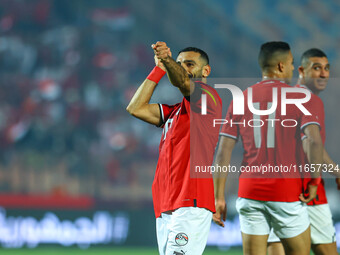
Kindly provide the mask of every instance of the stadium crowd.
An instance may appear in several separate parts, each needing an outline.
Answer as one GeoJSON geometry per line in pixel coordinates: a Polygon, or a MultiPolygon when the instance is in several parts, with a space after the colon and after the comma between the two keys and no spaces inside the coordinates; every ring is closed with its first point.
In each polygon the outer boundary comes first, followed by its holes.
{"type": "MultiPolygon", "coordinates": [[[[74,196],[85,194],[106,199],[151,200],[151,184],[155,169],[161,130],[144,124],[126,114],[125,108],[136,88],[154,66],[153,53],[148,43],[156,40],[165,39],[178,50],[197,39],[198,30],[205,35],[197,45],[208,51],[214,71],[211,77],[219,77],[245,74],[254,77],[259,76],[255,54],[259,43],[276,35],[270,27],[278,24],[262,23],[264,34],[256,34],[245,19],[258,14],[246,12],[250,9],[244,7],[246,1],[235,2],[223,16],[216,6],[223,10],[224,2],[215,0],[216,5],[210,5],[200,9],[200,4],[193,1],[176,3],[184,10],[194,9],[198,15],[208,15],[207,23],[197,22],[192,28],[189,24],[190,18],[183,12],[178,12],[178,18],[168,15],[167,34],[161,29],[162,23],[156,23],[147,13],[157,6],[157,1],[151,0],[149,5],[128,1],[102,1],[33,0],[29,1],[13,0],[1,0],[0,5],[0,188],[2,193],[46,194],[66,194],[74,196]],[[221,32],[226,27],[233,32],[233,37],[221,32]],[[179,26],[177,22],[183,19],[189,21],[179,26]],[[181,41],[174,34],[184,35],[181,41]],[[153,23],[154,30],[147,29],[153,23]],[[191,31],[187,35],[182,31],[191,31]]],[[[310,19],[313,28],[317,21],[327,27],[327,36],[334,30],[334,36],[338,35],[332,22],[326,19],[337,15],[325,15],[338,9],[325,4],[324,9],[309,5],[311,10],[321,12],[320,20],[310,19]]],[[[156,91],[157,97],[153,101],[176,102],[181,94],[175,94],[164,78],[156,91]]],[[[283,11],[279,19],[302,23],[302,16],[296,13],[305,7],[303,2],[298,4],[293,15],[283,11]]],[[[336,87],[329,86],[325,110],[337,105],[336,87]]],[[[327,37],[321,46],[329,53],[332,68],[337,66],[340,58],[327,50],[333,47],[327,37]]],[[[264,1],[259,8],[264,17],[270,14],[269,8],[284,8],[288,3],[270,7],[264,1]]],[[[155,19],[166,15],[166,8],[178,8],[170,1],[165,1],[155,19]]],[[[336,151],[337,147],[336,141],[328,140],[329,152],[336,151]]],[[[301,30],[289,31],[289,40],[293,41],[301,30]]],[[[303,42],[298,41],[296,48],[301,51],[307,49],[303,42]]],[[[332,132],[337,132],[337,125],[327,125],[332,132]]],[[[336,68],[332,72],[332,77],[337,77],[336,68]]],[[[284,30],[281,35],[285,38],[288,32],[284,30]]],[[[338,113],[326,111],[336,117],[338,113]]],[[[235,195],[237,188],[231,186],[235,195]]]]}
{"type": "Polygon", "coordinates": [[[157,153],[155,130],[133,125],[133,121],[125,114],[125,105],[134,89],[133,85],[153,63],[151,58],[149,63],[145,64],[147,46],[136,43],[130,45],[126,30],[133,19],[128,11],[120,8],[105,10],[99,8],[91,9],[89,3],[85,12],[86,16],[73,15],[78,7],[76,1],[33,0],[29,1],[0,1],[0,96],[0,147],[0,188],[2,192],[33,194],[65,194],[75,196],[83,194],[109,199],[118,197],[124,190],[128,196],[149,199],[151,191],[144,187],[150,187],[157,153]],[[107,28],[109,22],[113,27],[107,28]]]}

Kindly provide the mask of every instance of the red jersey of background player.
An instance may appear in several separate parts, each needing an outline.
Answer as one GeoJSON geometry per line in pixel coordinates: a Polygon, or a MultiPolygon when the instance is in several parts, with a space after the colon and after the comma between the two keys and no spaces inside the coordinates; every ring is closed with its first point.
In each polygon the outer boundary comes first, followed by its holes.
{"type": "MultiPolygon", "coordinates": [[[[324,146],[326,137],[325,130],[325,121],[324,106],[322,101],[317,95],[313,94],[312,93],[312,97],[316,97],[317,99],[315,100],[321,101],[319,110],[320,114],[319,118],[317,119],[315,124],[319,125],[320,129],[320,132],[323,144],[324,146]]],[[[318,186],[317,193],[317,197],[313,200],[306,205],[315,205],[326,204],[328,203],[326,195],[325,186],[325,184],[323,178],[321,182],[318,186]]],[[[304,189],[307,190],[307,188],[308,184],[311,179],[309,174],[306,171],[304,178],[304,189]]],[[[302,148],[301,155],[302,159],[302,166],[303,166],[308,163],[308,159],[302,148]]],[[[296,87],[298,87],[308,89],[306,86],[302,85],[296,85],[296,87]]],[[[301,134],[302,140],[306,138],[306,137],[303,133],[301,134]]]]}
{"type": "MultiPolygon", "coordinates": [[[[229,136],[236,139],[241,135],[244,151],[244,155],[242,166],[254,166],[259,168],[265,166],[273,166],[284,167],[290,171],[288,173],[281,171],[268,173],[258,172],[241,172],[239,182],[239,197],[264,201],[268,201],[291,202],[298,201],[303,188],[298,167],[301,163],[298,159],[298,155],[302,146],[300,134],[300,129],[309,124],[312,124],[318,120],[319,112],[322,102],[313,96],[308,102],[302,105],[313,115],[304,115],[294,104],[287,104],[286,111],[286,115],[281,115],[281,88],[292,88],[283,82],[275,80],[264,80],[252,86],[253,100],[254,109],[266,110],[271,108],[272,102],[273,88],[277,88],[277,108],[275,112],[269,115],[255,115],[248,109],[248,90],[244,90],[245,111],[244,115],[234,115],[232,103],[230,106],[227,113],[226,119],[228,123],[222,127],[221,135],[229,136]],[[298,123],[296,127],[284,127],[281,122],[286,119],[294,120],[298,123]],[[231,125],[231,121],[238,124],[231,125]],[[253,120],[249,125],[249,120],[253,120]]],[[[305,96],[300,93],[287,93],[287,98],[302,98],[305,96]]],[[[286,121],[285,125],[293,126],[293,121],[286,121]]]]}
{"type": "Polygon", "coordinates": [[[163,126],[163,132],[159,148],[159,158],[152,188],[154,207],[156,217],[160,216],[162,212],[173,210],[182,207],[196,207],[205,208],[215,213],[215,206],[213,180],[211,175],[195,173],[194,170],[195,165],[202,164],[207,166],[211,166],[213,159],[214,152],[218,139],[219,126],[213,127],[213,118],[221,118],[221,100],[215,89],[201,82],[196,82],[194,93],[190,97],[184,97],[181,103],[169,106],[170,105],[160,104],[163,126]],[[201,115],[201,96],[203,89],[208,91],[213,96],[207,95],[207,115],[201,115]]]}

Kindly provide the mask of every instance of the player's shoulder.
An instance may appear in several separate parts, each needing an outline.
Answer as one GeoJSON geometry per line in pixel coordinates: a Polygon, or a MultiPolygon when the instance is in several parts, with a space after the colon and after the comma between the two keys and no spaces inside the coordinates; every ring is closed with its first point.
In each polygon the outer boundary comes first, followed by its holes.
{"type": "Polygon", "coordinates": [[[250,88],[253,92],[253,94],[265,94],[272,93],[273,89],[279,89],[279,90],[283,87],[292,87],[282,81],[276,80],[264,80],[259,82],[258,82],[249,87],[245,90],[244,89],[243,93],[246,97],[250,88]]]}
{"type": "Polygon", "coordinates": [[[208,84],[201,81],[195,81],[195,90],[197,89],[202,90],[199,92],[205,92],[209,94],[209,93],[215,98],[213,99],[217,98],[220,103],[222,103],[222,101],[218,93],[214,87],[208,84]]]}
{"type": "Polygon", "coordinates": [[[312,92],[309,88],[305,86],[300,84],[296,84],[295,87],[298,88],[304,89],[308,91],[309,91],[310,95],[311,93],[310,103],[317,104],[323,107],[324,105],[324,104],[321,98],[317,95],[312,92]]]}
{"type": "Polygon", "coordinates": [[[214,87],[211,86],[206,83],[205,83],[201,81],[196,81],[194,82],[195,86],[196,87],[207,90],[212,92],[216,92],[217,94],[217,92],[214,87]]]}
{"type": "Polygon", "coordinates": [[[316,101],[321,104],[323,105],[323,101],[322,100],[319,96],[314,94],[315,93],[311,93],[311,98],[315,101],[316,101]]]}
{"type": "Polygon", "coordinates": [[[162,110],[165,110],[172,111],[180,107],[182,103],[183,102],[178,102],[180,103],[172,104],[173,105],[159,103],[158,105],[160,106],[162,110]]]}
{"type": "Polygon", "coordinates": [[[277,86],[288,87],[292,87],[286,83],[285,82],[281,80],[272,79],[270,80],[263,80],[255,84],[254,83],[254,87],[256,85],[261,86],[265,85],[270,86],[277,86]]]}
{"type": "Polygon", "coordinates": [[[311,105],[312,103],[315,107],[319,108],[320,111],[324,111],[324,104],[321,98],[318,96],[312,93],[310,101],[311,105]]]}
{"type": "Polygon", "coordinates": [[[249,88],[258,89],[267,89],[273,87],[291,87],[291,86],[282,81],[278,80],[263,80],[256,83],[249,87],[249,88]]]}

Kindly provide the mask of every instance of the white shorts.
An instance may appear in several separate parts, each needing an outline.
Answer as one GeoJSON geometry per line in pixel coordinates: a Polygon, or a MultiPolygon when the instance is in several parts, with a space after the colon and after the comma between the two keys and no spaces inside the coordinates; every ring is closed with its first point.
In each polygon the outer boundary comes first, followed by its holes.
{"type": "Polygon", "coordinates": [[[274,232],[272,228],[271,230],[267,241],[269,243],[281,242],[280,238],[277,237],[274,232]]]}
{"type": "MultiPolygon", "coordinates": [[[[333,223],[332,219],[332,215],[328,204],[323,204],[321,205],[307,206],[307,208],[310,220],[311,232],[311,240],[312,244],[325,244],[334,243],[336,240],[336,232],[333,223]]],[[[275,235],[272,230],[270,234],[267,242],[280,242],[280,239],[275,235]]]]}
{"type": "Polygon", "coordinates": [[[336,234],[335,229],[333,223],[332,216],[329,205],[327,204],[324,204],[320,205],[308,206],[308,212],[311,224],[311,236],[312,244],[317,244],[332,243],[336,241],[336,234]]]}
{"type": "Polygon", "coordinates": [[[241,231],[246,234],[255,235],[269,235],[271,229],[273,228],[274,233],[281,238],[292,238],[304,232],[309,226],[309,221],[307,209],[305,204],[301,202],[278,202],[254,200],[242,198],[238,198],[236,202],[236,208],[239,214],[241,231]]]}
{"type": "Polygon", "coordinates": [[[156,227],[158,246],[160,255],[198,255],[202,254],[205,248],[212,220],[212,212],[204,208],[192,207],[183,207],[176,210],[170,214],[162,213],[161,216],[156,219],[156,227]]]}

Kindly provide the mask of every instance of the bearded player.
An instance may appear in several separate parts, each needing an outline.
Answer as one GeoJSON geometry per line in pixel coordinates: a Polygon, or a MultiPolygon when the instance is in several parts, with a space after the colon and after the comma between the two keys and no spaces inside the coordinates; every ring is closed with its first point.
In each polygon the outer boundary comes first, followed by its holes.
{"type": "MultiPolygon", "coordinates": [[[[335,230],[333,225],[332,216],[327,200],[324,181],[322,179],[317,191],[317,197],[308,204],[308,212],[311,224],[311,241],[314,254],[319,255],[337,255],[336,236],[335,230]]],[[[299,68],[299,78],[297,87],[304,87],[308,89],[317,97],[326,87],[328,82],[330,71],[330,65],[327,57],[325,53],[319,49],[313,48],[303,53],[301,60],[301,65],[299,68]]],[[[272,231],[268,240],[268,255],[285,255],[281,242],[272,231]]],[[[324,151],[324,164],[332,168],[332,170],[339,168],[331,159],[325,149],[324,151]]],[[[324,115],[322,118],[320,130],[324,144],[325,142],[325,132],[324,115]]],[[[304,161],[308,161],[307,145],[310,141],[303,136],[302,135],[304,151],[307,155],[307,159],[304,161]]],[[[340,176],[336,171],[330,171],[338,177],[340,176]]],[[[305,177],[304,182],[307,183],[310,179],[305,177]]],[[[336,179],[339,186],[339,178],[336,179]]]]}
{"type": "Polygon", "coordinates": [[[197,48],[191,47],[181,50],[176,61],[172,59],[170,50],[164,42],[158,42],[152,45],[155,55],[156,66],[147,78],[137,90],[127,108],[128,112],[134,116],[149,123],[164,128],[159,148],[159,158],[152,188],[153,200],[156,219],[156,228],[159,253],[163,255],[198,255],[203,253],[206,244],[211,223],[212,215],[215,210],[213,181],[210,175],[201,176],[191,170],[196,162],[192,159],[191,155],[195,155],[194,159],[198,159],[200,164],[207,165],[212,165],[214,151],[218,138],[219,127],[212,128],[213,118],[221,118],[221,100],[216,91],[204,83],[211,72],[208,55],[203,51],[197,48]],[[182,101],[174,105],[158,104],[150,104],[149,102],[158,83],[166,72],[173,87],[177,87],[183,96],[182,101]],[[201,116],[202,95],[205,95],[206,114],[201,116]],[[193,82],[190,78],[197,78],[201,81],[193,82]]]}

